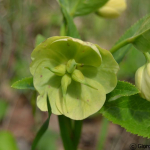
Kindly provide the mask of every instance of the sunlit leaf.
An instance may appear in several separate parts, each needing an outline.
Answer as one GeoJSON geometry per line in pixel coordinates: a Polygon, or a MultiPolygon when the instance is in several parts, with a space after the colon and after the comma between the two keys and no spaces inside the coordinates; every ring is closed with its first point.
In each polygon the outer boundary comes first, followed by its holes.
{"type": "Polygon", "coordinates": [[[116,124],[118,124],[126,129],[127,131],[137,135],[150,138],[150,130],[149,126],[150,122],[150,102],[144,99],[143,99],[138,95],[135,95],[131,96],[127,96],[119,98],[114,101],[106,101],[105,105],[104,106],[100,111],[104,117],[116,124]]]}
{"type": "MultiPolygon", "coordinates": [[[[146,19],[147,19],[149,15],[147,15],[141,19],[126,31],[122,37],[118,40],[114,46],[127,39],[132,37],[133,36],[134,36],[137,31],[141,26],[146,19]]],[[[124,57],[126,53],[132,49],[136,49],[131,45],[127,45],[125,46],[119,49],[121,50],[117,51],[114,53],[113,54],[114,57],[118,63],[121,62],[121,61],[124,57]]]]}
{"type": "Polygon", "coordinates": [[[33,79],[33,77],[26,77],[28,78],[24,78],[21,80],[17,81],[14,83],[13,84],[11,87],[18,89],[30,89],[34,90],[33,79]]]}
{"type": "Polygon", "coordinates": [[[138,93],[139,93],[139,91],[135,86],[130,83],[121,81],[118,81],[117,85],[113,91],[111,93],[107,94],[107,100],[112,101],[110,100],[114,100],[120,97],[125,96],[129,96],[134,95],[138,93]]]}

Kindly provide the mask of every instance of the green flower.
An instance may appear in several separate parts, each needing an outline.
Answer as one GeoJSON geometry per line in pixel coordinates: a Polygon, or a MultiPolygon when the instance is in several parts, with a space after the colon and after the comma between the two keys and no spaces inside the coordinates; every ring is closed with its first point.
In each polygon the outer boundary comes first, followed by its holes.
{"type": "Polygon", "coordinates": [[[34,85],[36,89],[39,93],[37,100],[37,106],[43,111],[47,111],[47,106],[46,99],[48,94],[53,114],[60,115],[62,114],[68,117],[76,120],[80,120],[86,118],[100,110],[104,103],[106,99],[106,94],[112,91],[115,87],[117,83],[117,79],[116,74],[119,68],[118,65],[109,51],[102,49],[97,45],[88,42],[84,42],[80,40],[69,37],[63,36],[58,36],[49,38],[45,41],[37,46],[33,51],[31,55],[32,62],[30,68],[31,73],[33,76],[34,85]]]}
{"type": "Polygon", "coordinates": [[[140,91],[140,93],[141,97],[149,101],[150,101],[150,63],[147,63],[141,67],[136,71],[135,78],[135,84],[140,91]]]}
{"type": "Polygon", "coordinates": [[[126,9],[127,5],[126,7],[126,1],[124,0],[109,0],[105,5],[98,10],[97,11],[96,13],[100,16],[102,17],[109,18],[116,18],[120,16],[122,12],[126,9]]]}

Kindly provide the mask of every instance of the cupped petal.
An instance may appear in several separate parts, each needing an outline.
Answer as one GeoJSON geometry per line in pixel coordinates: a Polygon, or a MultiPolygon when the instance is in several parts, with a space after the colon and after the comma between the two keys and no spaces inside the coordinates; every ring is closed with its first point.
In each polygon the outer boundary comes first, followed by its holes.
{"type": "Polygon", "coordinates": [[[31,59],[33,60],[40,56],[41,58],[41,55],[47,56],[46,55],[48,52],[47,47],[48,49],[49,45],[52,45],[50,44],[57,40],[69,38],[70,37],[64,36],[53,36],[55,37],[51,37],[47,39],[43,42],[38,45],[33,51],[31,54],[31,59]],[[47,51],[44,51],[45,50],[47,51]]]}
{"type": "Polygon", "coordinates": [[[79,63],[83,64],[97,67],[100,66],[101,62],[102,61],[101,56],[98,49],[97,48],[94,44],[88,42],[84,42],[78,39],[75,39],[70,37],[65,39],[60,39],[53,42],[49,47],[53,50],[59,54],[63,55],[68,61],[71,59],[75,59],[76,62],[79,63]]]}
{"type": "Polygon", "coordinates": [[[30,67],[30,71],[33,76],[34,74],[34,73],[37,67],[43,60],[44,59],[49,59],[51,63],[51,67],[56,67],[58,65],[62,64],[67,61],[65,57],[62,55],[56,53],[58,52],[55,52],[55,50],[50,49],[49,45],[50,45],[55,41],[59,39],[65,39],[69,37],[63,36],[55,36],[50,38],[49,38],[37,46],[33,51],[31,55],[32,63],[31,61],[30,67]]]}
{"type": "Polygon", "coordinates": [[[87,86],[74,81],[70,84],[68,88],[65,102],[62,97],[61,95],[59,100],[58,98],[56,101],[56,105],[60,112],[66,116],[72,119],[76,120],[80,120],[84,119],[100,110],[101,108],[104,104],[106,98],[106,94],[105,90],[102,85],[97,82],[90,79],[86,79],[88,83],[92,85],[97,87],[98,90],[96,90],[87,86]]]}
{"type": "Polygon", "coordinates": [[[55,75],[50,71],[46,68],[44,67],[47,67],[52,64],[51,63],[49,60],[43,60],[39,65],[36,70],[33,77],[34,81],[34,86],[39,93],[40,94],[37,99],[37,106],[43,111],[47,111],[47,95],[48,95],[50,103],[52,110],[53,113],[58,115],[61,114],[59,110],[57,108],[55,104],[55,100],[59,95],[54,94],[58,91],[59,91],[61,81],[61,77],[55,75]]]}
{"type": "Polygon", "coordinates": [[[99,50],[100,53],[102,57],[102,62],[101,66],[97,67],[87,66],[82,66],[77,68],[82,72],[85,77],[90,78],[97,81],[98,82],[103,86],[106,92],[107,93],[111,92],[116,86],[117,82],[117,75],[116,75],[119,69],[119,66],[115,60],[110,52],[106,50],[102,49],[97,45],[96,45],[99,50]]]}

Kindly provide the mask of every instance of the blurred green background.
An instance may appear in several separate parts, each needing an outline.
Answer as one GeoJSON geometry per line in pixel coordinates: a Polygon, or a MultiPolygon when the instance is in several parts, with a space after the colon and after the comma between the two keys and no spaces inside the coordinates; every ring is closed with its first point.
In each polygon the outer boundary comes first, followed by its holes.
{"type": "MultiPolygon", "coordinates": [[[[31,61],[30,56],[31,53],[34,48],[35,39],[38,34],[42,34],[46,37],[55,36],[60,34],[60,26],[63,20],[59,6],[55,0],[0,0],[0,141],[0,145],[4,146],[8,144],[7,140],[12,144],[11,148],[0,146],[0,150],[28,150],[37,131],[42,123],[46,118],[47,114],[43,113],[38,110],[36,111],[36,115],[33,115],[31,105],[32,91],[20,91],[12,89],[10,86],[13,82],[25,77],[31,76],[29,70],[29,66],[31,61]],[[10,133],[4,131],[10,131],[10,133]]],[[[150,12],[150,0],[128,0],[128,9],[117,19],[104,19],[99,17],[93,13],[89,15],[75,18],[74,20],[82,39],[83,40],[95,43],[104,48],[109,50],[129,27],[142,17],[150,12]]],[[[120,70],[117,77],[121,80],[126,80],[134,83],[134,75],[137,68],[144,64],[145,60],[141,52],[137,51],[133,47],[126,55],[124,59],[120,64],[120,70]]],[[[85,120],[79,147],[83,150],[94,150],[96,147],[102,117],[98,115],[98,117],[85,120]],[[93,127],[97,127],[97,129],[92,129],[93,127]]],[[[44,136],[39,145],[39,150],[63,150],[59,132],[57,120],[56,116],[52,116],[50,125],[50,129],[44,136]]],[[[116,145],[110,149],[120,150],[122,145],[120,140],[119,141],[121,132],[125,137],[129,137],[129,133],[126,133],[124,129],[111,123],[110,122],[108,136],[106,142],[105,149],[109,150],[111,144],[116,145]]],[[[136,142],[142,141],[146,142],[146,140],[137,136],[131,135],[127,142],[135,141],[136,142]]],[[[125,145],[122,149],[126,149],[125,145]]]]}

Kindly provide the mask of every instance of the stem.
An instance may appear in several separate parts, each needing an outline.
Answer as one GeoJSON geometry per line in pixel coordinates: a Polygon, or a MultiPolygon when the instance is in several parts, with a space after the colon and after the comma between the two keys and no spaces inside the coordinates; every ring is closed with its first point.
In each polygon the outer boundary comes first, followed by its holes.
{"type": "Polygon", "coordinates": [[[72,130],[71,121],[70,119],[62,115],[61,115],[59,116],[58,117],[60,130],[63,143],[65,150],[76,150],[73,144],[72,140],[73,134],[72,130]]]}
{"type": "Polygon", "coordinates": [[[110,48],[110,52],[113,53],[117,51],[121,48],[127,45],[132,43],[134,40],[133,38],[128,38],[130,39],[127,39],[114,46],[111,50],[110,48]]]}
{"type": "Polygon", "coordinates": [[[109,122],[106,118],[103,118],[101,127],[99,140],[97,149],[99,150],[103,150],[104,149],[104,145],[106,140],[107,133],[109,122]]]}
{"type": "Polygon", "coordinates": [[[65,150],[77,150],[78,145],[80,138],[82,126],[82,121],[74,121],[74,125],[72,128],[72,120],[62,115],[60,116],[58,116],[60,130],[63,143],[65,150]]]}
{"type": "Polygon", "coordinates": [[[150,63],[150,55],[147,51],[146,53],[143,53],[148,63],[150,63]]]}
{"type": "Polygon", "coordinates": [[[83,121],[79,120],[75,120],[77,121],[74,121],[74,129],[73,134],[74,132],[73,142],[75,146],[75,149],[77,149],[80,139],[82,129],[82,125],[83,121]]]}

